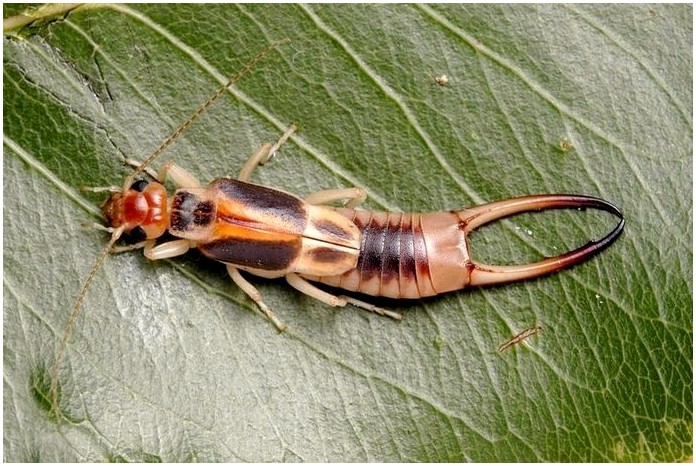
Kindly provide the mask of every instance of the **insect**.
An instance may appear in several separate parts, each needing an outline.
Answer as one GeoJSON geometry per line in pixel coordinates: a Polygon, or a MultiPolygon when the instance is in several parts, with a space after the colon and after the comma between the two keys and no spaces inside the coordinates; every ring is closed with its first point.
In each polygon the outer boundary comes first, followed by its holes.
{"type": "Polygon", "coordinates": [[[498,347],[499,352],[502,352],[522,342],[532,336],[538,334],[542,332],[542,327],[538,326],[534,326],[536,327],[531,327],[524,330],[506,342],[502,344],[498,347]]]}
{"type": "Polygon", "coordinates": [[[176,257],[195,247],[206,257],[226,264],[228,274],[281,332],[284,327],[263,300],[261,294],[240,272],[268,278],[284,277],[292,287],[331,306],[353,305],[400,320],[401,315],[352,297],[332,294],[315,286],[314,282],[365,294],[400,299],[417,299],[473,286],[500,284],[537,277],[569,267],[585,260],[609,246],[623,232],[624,220],[621,211],[605,200],[580,195],[537,195],[505,200],[457,211],[425,213],[371,212],[354,208],[367,198],[360,188],[335,189],[317,192],[302,199],[290,193],[248,182],[254,169],[268,160],[297,130],[292,124],[275,144],[263,144],[247,161],[236,179],[221,178],[204,185],[184,169],[168,161],[157,173],[148,166],[177,138],[231,85],[235,83],[278,43],[273,43],[262,51],[220,88],[144,162],[126,161],[137,168],[121,186],[89,189],[112,192],[102,209],[108,226],[94,225],[112,234],[110,240],[99,256],[85,281],[71,313],[52,372],[51,390],[53,405],[58,417],[58,372],[68,340],[89,286],[101,264],[111,252],[142,249],[148,259],[155,260],[176,257]],[[561,255],[525,265],[501,266],[479,264],[470,258],[468,234],[482,225],[523,212],[560,208],[593,208],[609,212],[621,219],[615,228],[603,238],[561,255]],[[170,195],[163,185],[168,178],[178,189],[170,195]],[[157,244],[157,240],[166,232],[175,239],[157,244]],[[128,239],[131,245],[114,247],[120,238],[128,239]],[[328,206],[337,201],[345,201],[343,207],[328,206]],[[140,178],[141,172],[153,179],[140,178]]]}

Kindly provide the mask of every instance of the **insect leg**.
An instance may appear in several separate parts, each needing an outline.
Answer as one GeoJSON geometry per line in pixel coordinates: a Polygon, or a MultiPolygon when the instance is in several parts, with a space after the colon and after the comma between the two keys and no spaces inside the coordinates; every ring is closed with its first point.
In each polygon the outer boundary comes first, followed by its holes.
{"type": "Polygon", "coordinates": [[[147,240],[149,241],[144,241],[133,244],[126,245],[122,246],[115,246],[111,249],[111,253],[114,254],[136,250],[144,248],[147,248],[147,242],[151,242],[153,246],[156,240],[147,240]]]}
{"type": "Polygon", "coordinates": [[[87,223],[82,225],[88,228],[92,228],[112,234],[116,231],[116,228],[104,226],[104,225],[95,222],[93,223],[87,223]]]}
{"type": "Polygon", "coordinates": [[[261,165],[267,161],[270,157],[270,150],[273,144],[267,143],[261,146],[247,161],[244,165],[240,172],[238,176],[238,180],[244,182],[248,181],[254,169],[259,165],[261,165]]]}
{"type": "MultiPolygon", "coordinates": [[[[146,247],[146,243],[151,241],[154,245],[154,239],[149,241],[143,241],[135,244],[120,246],[114,246],[110,249],[110,253],[115,254],[135,250],[140,249],[146,247]]],[[[98,223],[87,223],[82,225],[85,227],[91,228],[113,234],[116,229],[112,227],[108,227],[98,223]]]]}
{"type": "Polygon", "coordinates": [[[228,263],[227,268],[228,273],[237,286],[254,301],[261,310],[266,316],[276,327],[282,333],[287,327],[277,319],[274,314],[262,299],[260,292],[249,282],[242,276],[238,269],[228,263]]]}
{"type": "Polygon", "coordinates": [[[349,303],[366,310],[382,315],[389,316],[398,320],[402,318],[400,314],[380,308],[371,304],[346,296],[336,296],[321,290],[298,275],[291,273],[284,277],[290,285],[304,294],[323,302],[331,306],[338,307],[342,307],[349,303]]]}
{"type": "MultiPolygon", "coordinates": [[[[128,158],[123,161],[124,164],[130,165],[136,168],[139,168],[142,164],[143,163],[139,161],[134,159],[128,158]]],[[[158,175],[156,171],[149,167],[146,167],[142,170],[152,178],[156,180],[158,180],[158,175]]]]}
{"type": "Polygon", "coordinates": [[[367,196],[364,190],[360,188],[347,188],[343,189],[336,189],[320,191],[311,194],[303,199],[308,203],[316,205],[328,204],[340,200],[346,200],[345,208],[353,208],[365,201],[367,196]]]}
{"type": "Polygon", "coordinates": [[[263,144],[246,162],[240,172],[237,179],[241,181],[248,181],[253,171],[257,166],[265,164],[279,149],[298,128],[292,123],[282,136],[281,136],[275,144],[263,144]]]}
{"type": "Polygon", "coordinates": [[[155,241],[146,241],[144,245],[144,255],[151,260],[160,260],[179,256],[184,254],[191,248],[191,241],[184,239],[179,239],[166,242],[154,247],[155,241]]]}
{"type": "Polygon", "coordinates": [[[375,313],[383,316],[387,316],[392,318],[396,320],[402,320],[403,316],[400,313],[388,310],[374,305],[342,294],[339,298],[345,299],[348,303],[352,305],[375,313]]]}
{"type": "MultiPolygon", "coordinates": [[[[172,162],[168,162],[162,166],[158,172],[156,172],[151,168],[146,166],[143,170],[152,178],[163,184],[168,176],[178,188],[187,187],[185,188],[200,187],[200,182],[193,175],[181,167],[172,162]]],[[[140,167],[142,162],[132,159],[126,159],[124,162],[135,167],[140,167]]],[[[120,192],[120,189],[116,192],[120,192]]]]}
{"type": "Polygon", "coordinates": [[[161,183],[165,183],[167,175],[177,187],[182,188],[182,187],[189,188],[199,187],[200,183],[196,178],[183,168],[171,162],[168,162],[159,169],[157,176],[157,180],[161,183]]]}
{"type": "Polygon", "coordinates": [[[293,134],[297,131],[297,126],[293,123],[291,123],[287,130],[283,133],[276,143],[271,147],[270,154],[267,159],[262,161],[263,164],[269,160],[280,148],[289,138],[293,134]]]}
{"type": "Polygon", "coordinates": [[[324,303],[334,307],[342,307],[347,304],[347,300],[336,296],[319,289],[296,274],[291,273],[285,276],[288,283],[289,284],[296,289],[301,292],[324,303]]]}

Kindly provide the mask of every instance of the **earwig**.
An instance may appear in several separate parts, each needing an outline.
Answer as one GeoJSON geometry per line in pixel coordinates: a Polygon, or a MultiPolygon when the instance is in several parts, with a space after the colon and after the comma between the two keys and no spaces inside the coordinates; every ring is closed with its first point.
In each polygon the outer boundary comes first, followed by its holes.
{"type": "Polygon", "coordinates": [[[561,270],[586,260],[609,246],[623,232],[624,220],[621,211],[609,202],[595,197],[556,194],[519,197],[456,211],[425,213],[398,213],[372,212],[355,209],[367,196],[360,188],[335,189],[314,193],[302,199],[287,192],[250,183],[249,179],[255,168],[264,163],[296,132],[292,124],[275,144],[263,144],[246,162],[237,178],[219,178],[204,186],[190,173],[170,162],[156,172],[148,166],[219,97],[278,43],[273,43],[261,52],[212,96],[144,162],[126,161],[137,168],[125,181],[122,187],[96,188],[92,190],[113,192],[102,208],[109,227],[99,227],[113,235],[88,275],[73,309],[52,372],[51,394],[56,416],[60,418],[58,402],[58,373],[70,334],[95,273],[110,252],[141,249],[150,261],[176,257],[195,247],[206,257],[226,264],[229,276],[254,302],[280,332],[285,328],[266,304],[258,290],[241,275],[240,271],[267,278],[285,277],[287,283],[299,291],[331,306],[352,305],[400,320],[401,314],[346,296],[338,296],[316,287],[312,281],[358,293],[400,299],[418,299],[473,286],[501,284],[537,277],[561,270]],[[471,259],[467,235],[481,226],[522,212],[590,207],[608,212],[621,219],[614,229],[603,238],[561,255],[525,265],[501,266],[480,264],[471,259]],[[171,196],[163,186],[168,178],[178,188],[171,196]],[[129,246],[113,247],[122,236],[133,243],[129,246]],[[156,242],[165,232],[176,238],[160,244],[156,242]],[[327,204],[345,200],[344,207],[332,207],[327,204]],[[135,179],[142,172],[155,180],[135,179]]]}
{"type": "Polygon", "coordinates": [[[531,327],[524,330],[509,340],[502,344],[498,348],[499,352],[502,352],[522,342],[532,336],[538,334],[542,332],[542,327],[538,326],[534,326],[536,327],[531,327]]]}

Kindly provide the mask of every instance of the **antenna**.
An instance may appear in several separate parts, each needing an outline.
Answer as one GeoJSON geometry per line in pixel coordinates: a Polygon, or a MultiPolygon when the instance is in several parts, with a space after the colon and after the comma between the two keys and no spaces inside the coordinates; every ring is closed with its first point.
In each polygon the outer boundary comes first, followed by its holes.
{"type": "Polygon", "coordinates": [[[109,254],[113,246],[123,233],[125,226],[122,226],[116,229],[110,229],[112,233],[111,239],[101,252],[90,271],[82,287],[79,295],[71,311],[57,355],[51,371],[51,383],[50,390],[52,403],[57,422],[59,423],[61,418],[60,410],[58,402],[58,372],[62,363],[67,345],[76,320],[79,315],[81,307],[91,283],[96,276],[96,272],[109,254]]]}
{"type": "MultiPolygon", "coordinates": [[[[100,227],[112,234],[111,239],[101,252],[91,269],[83,285],[76,301],[71,311],[56,358],[51,370],[50,396],[57,423],[60,424],[61,414],[58,397],[58,375],[73,328],[78,317],[87,292],[99,269],[115,244],[124,232],[125,226],[117,228],[100,227]]],[[[156,159],[179,137],[231,86],[235,84],[244,76],[254,68],[256,64],[275,48],[287,43],[291,40],[287,38],[273,42],[259,52],[241,69],[231,76],[225,84],[219,88],[142,163],[126,179],[124,186],[124,192],[132,185],[134,178],[156,159]]]]}
{"type": "Polygon", "coordinates": [[[286,43],[290,42],[289,37],[281,40],[273,42],[263,49],[255,56],[241,69],[231,76],[226,83],[219,88],[181,125],[138,167],[134,171],[126,180],[124,184],[124,191],[131,185],[135,177],[139,174],[158,157],[208,109],[229,87],[235,84],[245,75],[254,68],[256,64],[275,48],[286,43]]]}

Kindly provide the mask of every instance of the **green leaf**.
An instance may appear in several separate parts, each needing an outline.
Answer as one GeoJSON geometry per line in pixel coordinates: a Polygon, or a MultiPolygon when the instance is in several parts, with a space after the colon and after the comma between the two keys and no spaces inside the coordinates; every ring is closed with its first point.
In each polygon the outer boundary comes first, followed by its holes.
{"type": "MultiPolygon", "coordinates": [[[[4,33],[4,460],[10,461],[673,461],[692,456],[692,7],[687,5],[440,6],[133,5],[78,8],[69,12],[37,13],[39,20],[4,33]],[[280,335],[226,275],[224,267],[193,252],[180,259],[152,263],[136,252],[108,257],[88,293],[60,371],[61,425],[51,413],[49,373],[82,282],[108,237],[81,224],[100,221],[101,195],[79,193],[78,187],[119,185],[130,171],[121,164],[124,157],[145,158],[229,76],[269,42],[287,37],[293,41],[273,52],[167,150],[155,167],[171,159],[204,181],[236,173],[259,144],[274,140],[294,121],[301,130],[253,180],[305,196],[316,190],[356,185],[367,189],[370,209],[448,210],[524,194],[566,192],[600,196],[617,204],[626,214],[626,232],[610,249],[586,263],[556,275],[514,285],[462,291],[423,301],[383,303],[406,314],[401,323],[354,308],[332,309],[289,288],[282,280],[251,279],[288,330],[280,335]],[[524,329],[539,325],[543,332],[501,354],[496,347],[524,329]],[[444,74],[449,82],[443,87],[434,80],[444,74]]],[[[613,219],[591,213],[558,212],[518,217],[484,229],[473,237],[476,257],[497,262],[525,262],[573,248],[608,231],[613,219]]]]}

